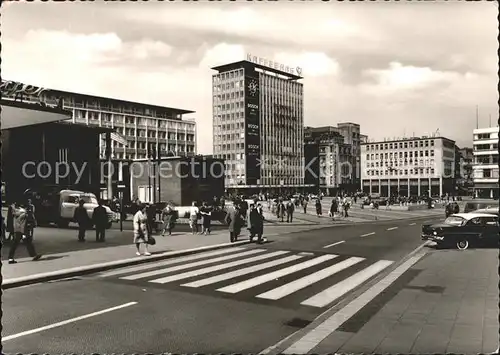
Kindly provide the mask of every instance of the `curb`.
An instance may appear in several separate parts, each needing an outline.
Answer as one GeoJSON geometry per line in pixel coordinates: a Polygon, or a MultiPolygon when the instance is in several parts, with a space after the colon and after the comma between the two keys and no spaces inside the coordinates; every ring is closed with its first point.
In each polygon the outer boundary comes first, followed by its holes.
{"type": "Polygon", "coordinates": [[[73,277],[101,272],[116,268],[139,265],[171,258],[199,253],[201,252],[221,249],[249,244],[251,241],[240,241],[233,243],[226,243],[213,245],[177,251],[173,251],[147,257],[138,257],[115,261],[65,269],[61,270],[21,277],[8,279],[4,279],[2,285],[3,290],[45,282],[58,280],[73,277]]]}

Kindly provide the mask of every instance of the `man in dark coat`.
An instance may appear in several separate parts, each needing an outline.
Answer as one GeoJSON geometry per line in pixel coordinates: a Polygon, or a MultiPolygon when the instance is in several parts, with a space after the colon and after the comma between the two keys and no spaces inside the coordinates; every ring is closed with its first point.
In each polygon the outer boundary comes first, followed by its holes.
{"type": "Polygon", "coordinates": [[[78,241],[80,242],[84,242],[85,240],[85,236],[86,230],[90,228],[92,223],[85,208],[84,207],[84,200],[79,200],[79,205],[75,210],[74,216],[74,220],[78,223],[79,228],[78,237],[78,241]]]}
{"type": "Polygon", "coordinates": [[[287,204],[286,209],[287,219],[287,223],[292,223],[293,221],[293,215],[295,208],[294,204],[290,201],[287,204]]]}
{"type": "Polygon", "coordinates": [[[257,220],[256,221],[253,227],[254,227],[254,231],[257,236],[257,243],[262,245],[263,241],[263,226],[265,218],[264,219],[263,212],[263,208],[261,204],[258,204],[256,209],[258,217],[259,218],[254,218],[257,220]]]}
{"type": "Polygon", "coordinates": [[[228,228],[230,236],[230,242],[232,243],[236,241],[238,236],[240,232],[241,225],[240,224],[240,215],[239,206],[235,205],[233,209],[230,210],[227,214],[225,218],[225,221],[228,226],[228,228]]]}
{"type": "Polygon", "coordinates": [[[96,242],[104,242],[105,240],[105,232],[108,222],[108,218],[106,210],[103,206],[103,204],[101,200],[99,200],[98,204],[100,205],[94,209],[92,219],[95,227],[96,233],[96,242]]]}
{"type": "Polygon", "coordinates": [[[257,231],[256,229],[258,225],[260,217],[259,213],[256,208],[254,204],[250,205],[250,208],[247,219],[247,227],[249,231],[250,235],[249,240],[250,238],[250,242],[253,242],[253,238],[255,237],[257,231]]]}

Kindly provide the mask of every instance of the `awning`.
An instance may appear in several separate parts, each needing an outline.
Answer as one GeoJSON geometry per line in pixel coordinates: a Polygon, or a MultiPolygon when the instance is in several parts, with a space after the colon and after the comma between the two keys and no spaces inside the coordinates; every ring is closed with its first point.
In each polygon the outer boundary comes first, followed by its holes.
{"type": "Polygon", "coordinates": [[[21,127],[54,122],[58,122],[70,119],[72,115],[70,111],[49,107],[45,107],[38,104],[32,104],[17,102],[6,100],[1,100],[1,129],[3,130],[21,127]]]}

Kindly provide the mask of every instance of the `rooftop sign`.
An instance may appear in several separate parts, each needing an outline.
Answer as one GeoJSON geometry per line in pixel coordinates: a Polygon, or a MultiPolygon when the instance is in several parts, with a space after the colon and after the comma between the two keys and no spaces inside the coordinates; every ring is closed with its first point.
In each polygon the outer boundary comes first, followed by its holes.
{"type": "Polygon", "coordinates": [[[8,96],[15,96],[16,99],[23,96],[23,95],[34,96],[40,97],[44,91],[48,90],[47,89],[40,87],[32,85],[24,84],[20,82],[10,81],[2,81],[0,85],[0,91],[3,95],[8,96]]]}
{"type": "Polygon", "coordinates": [[[294,75],[301,76],[302,72],[302,68],[300,67],[285,66],[285,65],[274,61],[268,60],[264,58],[250,55],[252,54],[247,54],[247,58],[246,60],[256,64],[262,65],[268,67],[272,69],[278,70],[294,75]]]}

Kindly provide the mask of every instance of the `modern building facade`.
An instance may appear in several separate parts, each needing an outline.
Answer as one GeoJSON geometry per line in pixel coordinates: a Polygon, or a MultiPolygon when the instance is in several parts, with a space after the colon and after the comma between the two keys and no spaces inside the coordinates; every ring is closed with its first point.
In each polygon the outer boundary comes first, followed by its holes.
{"type": "Polygon", "coordinates": [[[499,171],[498,158],[499,154],[498,149],[498,142],[499,126],[495,127],[475,129],[473,132],[473,158],[474,156],[473,167],[474,195],[481,198],[499,198],[499,171]]]}
{"type": "MultiPolygon", "coordinates": [[[[318,182],[319,190],[327,195],[335,195],[339,193],[345,193],[356,192],[359,188],[360,173],[359,169],[360,153],[360,128],[358,124],[350,123],[339,123],[337,127],[330,126],[320,127],[306,127],[304,137],[305,149],[316,144],[318,147],[318,152],[317,159],[319,163],[317,173],[319,177],[318,182]]],[[[310,162],[312,158],[306,157],[306,176],[313,166],[310,162]]]]}
{"type": "Polygon", "coordinates": [[[473,148],[462,148],[456,147],[456,168],[455,168],[457,180],[456,183],[458,190],[459,195],[473,195],[473,163],[474,159],[473,152],[473,148]]]}
{"type": "Polygon", "coordinates": [[[361,143],[361,175],[363,192],[371,195],[378,194],[385,196],[399,195],[404,196],[432,196],[448,194],[455,194],[455,141],[442,137],[433,136],[431,137],[423,136],[391,140],[365,143],[361,143]]]}
{"type": "Polygon", "coordinates": [[[213,156],[226,160],[226,188],[230,191],[234,190],[251,192],[281,190],[294,190],[304,186],[303,107],[303,84],[299,82],[302,77],[248,61],[240,61],[212,68],[219,72],[213,75],[213,156]]]}
{"type": "Polygon", "coordinates": [[[110,134],[112,130],[107,128],[66,123],[71,114],[70,111],[28,103],[2,100],[2,144],[1,148],[2,180],[2,185],[5,189],[5,202],[25,202],[25,191],[32,191],[42,195],[55,190],[68,189],[74,189],[99,194],[100,188],[100,165],[98,145],[100,134],[110,134]]]}
{"type": "MultiPolygon", "coordinates": [[[[148,150],[154,149],[158,152],[164,153],[171,152],[178,156],[191,156],[196,154],[196,123],[192,120],[183,120],[183,115],[195,112],[194,111],[139,103],[116,99],[43,88],[12,81],[2,81],[1,90],[3,99],[14,100],[31,103],[40,103],[48,105],[56,105],[73,113],[70,122],[82,124],[94,127],[104,127],[113,129],[111,155],[113,159],[124,160],[142,159],[147,158],[148,150]]],[[[104,157],[105,149],[104,137],[102,137],[99,146],[101,157],[104,157]]]]}
{"type": "Polygon", "coordinates": [[[172,202],[178,206],[190,206],[192,202],[196,202],[200,203],[204,201],[209,202],[213,201],[214,197],[221,197],[224,193],[224,161],[220,159],[210,158],[203,156],[197,156],[193,157],[179,157],[163,158],[154,164],[146,160],[134,161],[130,167],[131,183],[130,192],[131,196],[145,202],[155,203],[160,201],[163,202],[172,202]]]}

